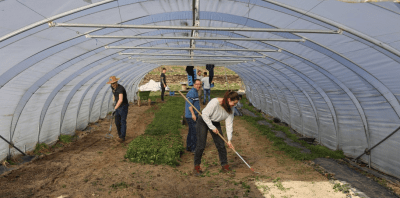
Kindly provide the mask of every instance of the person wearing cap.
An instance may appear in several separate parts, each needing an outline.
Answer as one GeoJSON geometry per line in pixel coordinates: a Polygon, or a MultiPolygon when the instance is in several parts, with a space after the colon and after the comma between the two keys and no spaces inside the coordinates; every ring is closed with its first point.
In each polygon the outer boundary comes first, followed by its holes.
{"type": "Polygon", "coordinates": [[[111,88],[113,93],[113,99],[116,103],[112,114],[115,116],[115,123],[118,133],[119,138],[117,139],[120,143],[121,142],[125,141],[126,131],[126,122],[128,111],[128,107],[129,105],[125,88],[121,85],[117,83],[120,78],[116,78],[115,76],[111,76],[108,81],[107,84],[111,84],[111,88]]]}

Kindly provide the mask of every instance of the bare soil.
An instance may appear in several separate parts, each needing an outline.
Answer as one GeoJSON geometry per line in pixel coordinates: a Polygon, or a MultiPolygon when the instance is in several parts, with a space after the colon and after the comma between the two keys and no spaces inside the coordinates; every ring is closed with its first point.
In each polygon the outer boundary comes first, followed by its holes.
{"type": "MultiPolygon", "coordinates": [[[[308,165],[299,161],[295,161],[288,157],[282,152],[275,149],[267,138],[258,134],[254,128],[241,119],[235,118],[233,140],[236,149],[243,157],[259,174],[253,174],[249,168],[228,148],[228,158],[231,168],[235,170],[235,175],[220,173],[218,153],[209,134],[206,149],[203,158],[202,167],[205,173],[205,177],[196,177],[191,174],[193,169],[193,155],[188,152],[182,154],[180,166],[174,167],[163,165],[146,165],[130,162],[124,159],[128,143],[138,136],[144,133],[146,127],[155,116],[149,109],[155,107],[131,105],[129,109],[126,143],[120,143],[112,139],[104,138],[109,128],[109,122],[105,119],[91,125],[92,131],[70,144],[55,151],[51,154],[26,165],[22,165],[17,169],[0,177],[0,197],[246,197],[269,197],[276,191],[265,192],[262,186],[275,180],[279,177],[281,182],[300,181],[311,184],[315,182],[328,189],[332,189],[333,185],[329,183],[327,179],[308,165]]],[[[188,129],[186,125],[182,130],[182,136],[185,142],[188,129]]],[[[334,197],[345,197],[344,193],[336,193],[334,197]]],[[[116,129],[114,124],[112,134],[117,137],[116,129]]],[[[285,187],[296,188],[290,185],[285,187]]],[[[326,197],[324,194],[318,197],[326,197]]],[[[324,193],[328,193],[326,189],[324,193]]]]}

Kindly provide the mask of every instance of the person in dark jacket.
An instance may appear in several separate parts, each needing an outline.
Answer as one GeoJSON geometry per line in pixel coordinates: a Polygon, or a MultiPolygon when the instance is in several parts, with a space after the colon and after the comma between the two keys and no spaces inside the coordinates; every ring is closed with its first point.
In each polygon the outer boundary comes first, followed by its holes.
{"type": "Polygon", "coordinates": [[[107,84],[111,84],[111,88],[113,93],[113,98],[116,103],[112,114],[115,116],[115,123],[118,133],[119,138],[117,139],[120,143],[121,142],[125,141],[126,131],[126,122],[128,111],[128,107],[129,105],[125,88],[121,85],[117,83],[120,78],[116,78],[115,76],[111,76],[108,81],[107,84]]]}
{"type": "Polygon", "coordinates": [[[160,76],[160,80],[161,92],[161,99],[163,103],[164,101],[165,88],[167,87],[165,72],[166,74],[166,68],[164,68],[163,67],[162,72],[160,76]]]}

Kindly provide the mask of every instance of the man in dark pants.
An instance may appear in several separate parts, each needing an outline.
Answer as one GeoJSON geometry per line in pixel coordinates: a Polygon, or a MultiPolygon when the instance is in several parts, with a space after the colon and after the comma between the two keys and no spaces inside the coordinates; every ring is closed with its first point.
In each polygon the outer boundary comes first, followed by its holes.
{"type": "Polygon", "coordinates": [[[116,103],[115,107],[114,108],[113,114],[115,117],[115,122],[118,133],[119,138],[117,139],[120,143],[121,142],[125,141],[126,131],[126,122],[128,111],[128,105],[129,107],[126,91],[124,87],[118,83],[119,78],[114,77],[116,76],[111,76],[108,81],[107,84],[111,84],[111,88],[113,93],[113,98],[116,103]]]}
{"type": "Polygon", "coordinates": [[[167,87],[166,81],[166,77],[165,75],[166,71],[166,68],[163,68],[162,71],[160,78],[161,94],[161,99],[163,103],[164,101],[165,88],[167,87]]]}
{"type": "MultiPolygon", "coordinates": [[[[187,137],[186,150],[191,152],[194,154],[196,147],[197,140],[196,129],[196,122],[198,117],[198,113],[187,101],[185,104],[185,117],[187,122],[189,126],[188,136],[187,137]]],[[[188,92],[186,96],[188,100],[197,110],[200,110],[200,103],[198,93],[199,88],[200,90],[201,84],[200,79],[196,79],[194,83],[192,89],[188,92]]]]}

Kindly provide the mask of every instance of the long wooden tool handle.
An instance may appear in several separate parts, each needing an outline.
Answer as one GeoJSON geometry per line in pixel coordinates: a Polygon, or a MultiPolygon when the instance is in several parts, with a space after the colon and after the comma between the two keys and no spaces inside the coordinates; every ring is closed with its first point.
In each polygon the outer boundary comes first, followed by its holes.
{"type": "MultiPolygon", "coordinates": [[[[231,148],[240,158],[250,169],[250,170],[256,173],[257,173],[259,172],[255,172],[256,171],[252,168],[250,166],[239,154],[234,148],[231,148]]],[[[201,112],[195,107],[194,106],[180,91],[178,91],[185,100],[198,112],[200,116],[202,116],[201,112]]],[[[228,144],[228,143],[220,133],[219,132],[217,134],[223,139],[226,144],[228,144]]],[[[218,129],[216,130],[218,131],[218,129]]]]}
{"type": "MultiPolygon", "coordinates": [[[[195,107],[194,106],[180,91],[178,91],[185,100],[198,112],[200,116],[202,116],[201,112],[195,107]]],[[[226,144],[228,144],[228,143],[220,133],[219,132],[217,134],[223,139],[226,144]]],[[[235,149],[232,148],[232,150],[236,152],[235,149]]],[[[216,130],[218,131],[218,129],[216,130]]]]}

